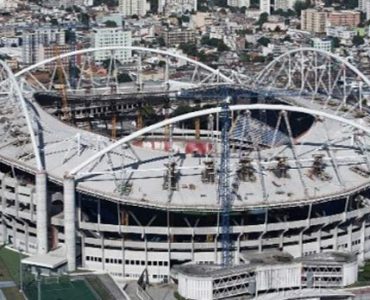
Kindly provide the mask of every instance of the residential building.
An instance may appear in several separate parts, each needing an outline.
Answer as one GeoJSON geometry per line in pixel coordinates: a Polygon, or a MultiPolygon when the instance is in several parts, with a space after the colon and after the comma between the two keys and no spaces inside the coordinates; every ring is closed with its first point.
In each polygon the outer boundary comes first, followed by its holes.
{"type": "Polygon", "coordinates": [[[51,27],[45,28],[39,28],[33,31],[27,31],[23,33],[22,40],[22,52],[23,64],[28,65],[34,64],[40,61],[41,59],[39,56],[39,48],[42,46],[47,46],[52,44],[55,45],[65,45],[65,30],[63,29],[51,27]]]}
{"type": "Polygon", "coordinates": [[[324,51],[331,52],[332,48],[332,40],[330,39],[313,38],[312,40],[312,44],[313,48],[319,49],[324,51]]]}
{"type": "MultiPolygon", "coordinates": [[[[103,47],[116,46],[128,47],[132,46],[132,36],[131,32],[117,27],[106,27],[104,28],[97,28],[93,29],[92,44],[94,48],[99,48],[103,47]]],[[[114,55],[116,59],[122,62],[126,62],[131,60],[132,54],[131,50],[124,49],[114,50],[114,55]]],[[[106,51],[98,51],[94,52],[95,61],[103,61],[111,57],[112,52],[108,50],[106,51]]]]}
{"type": "Polygon", "coordinates": [[[271,0],[260,0],[260,12],[262,13],[266,13],[270,14],[271,12],[271,0]]]}
{"type": "Polygon", "coordinates": [[[164,13],[168,15],[173,13],[177,14],[181,14],[186,12],[197,11],[197,6],[198,0],[166,0],[162,1],[159,1],[159,5],[158,10],[160,13],[164,13]]]}
{"type": "Polygon", "coordinates": [[[327,12],[319,10],[313,9],[305,9],[307,10],[302,10],[301,19],[301,28],[302,30],[311,32],[316,33],[324,33],[326,29],[327,13],[327,12]]]}
{"type": "Polygon", "coordinates": [[[360,11],[366,14],[366,19],[370,19],[370,0],[358,0],[359,8],[360,11]]]}
{"type": "Polygon", "coordinates": [[[134,15],[141,16],[145,16],[148,10],[149,12],[150,8],[150,4],[145,0],[119,0],[119,6],[118,6],[120,13],[121,13],[125,16],[130,16],[134,15]]]}
{"type": "Polygon", "coordinates": [[[353,38],[357,33],[356,34],[356,30],[348,28],[348,27],[337,26],[335,27],[327,27],[326,30],[326,35],[328,36],[335,37],[348,40],[353,38]]]}
{"type": "Polygon", "coordinates": [[[177,29],[175,30],[171,30],[165,31],[163,32],[163,36],[166,46],[173,46],[178,45],[184,43],[194,43],[196,39],[195,31],[187,29],[177,29]]]}
{"type": "Polygon", "coordinates": [[[345,10],[341,11],[334,11],[329,14],[329,20],[328,20],[331,26],[342,26],[357,27],[361,20],[361,13],[358,11],[348,10],[345,10]]]}
{"type": "Polygon", "coordinates": [[[281,9],[285,11],[289,9],[292,9],[292,11],[294,7],[294,3],[297,1],[295,0],[275,0],[275,7],[274,5],[275,10],[281,9]]]}
{"type": "MultiPolygon", "coordinates": [[[[76,45],[66,44],[60,45],[54,44],[50,44],[48,45],[40,45],[40,47],[38,47],[38,51],[37,55],[38,61],[42,61],[59,55],[71,52],[76,50],[76,45]]],[[[68,58],[63,58],[65,59],[61,59],[61,61],[65,69],[68,69],[70,66],[70,59],[68,58]]],[[[43,65],[44,68],[49,69],[53,69],[58,62],[57,61],[53,61],[53,62],[43,65]]]]}
{"type": "Polygon", "coordinates": [[[248,8],[250,5],[250,0],[228,0],[227,2],[228,6],[235,7],[240,7],[238,8],[244,7],[248,8]]]}

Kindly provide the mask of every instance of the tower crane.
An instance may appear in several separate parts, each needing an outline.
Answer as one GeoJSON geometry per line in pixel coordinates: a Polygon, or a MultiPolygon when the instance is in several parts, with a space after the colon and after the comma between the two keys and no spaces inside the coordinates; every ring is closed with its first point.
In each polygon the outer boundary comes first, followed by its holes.
{"type": "Polygon", "coordinates": [[[222,242],[222,265],[225,267],[232,265],[232,259],[230,233],[230,214],[232,202],[232,194],[230,182],[230,178],[231,174],[230,169],[230,153],[229,132],[231,125],[230,111],[229,107],[230,97],[228,97],[222,105],[222,110],[220,114],[220,119],[222,124],[221,139],[221,155],[220,170],[218,186],[218,191],[219,203],[221,204],[222,210],[221,216],[222,230],[221,238],[222,242]]]}
{"type": "Polygon", "coordinates": [[[57,57],[57,66],[56,71],[57,69],[57,74],[60,84],[60,88],[59,88],[61,96],[62,104],[62,108],[63,118],[66,122],[70,120],[70,116],[68,106],[68,100],[66,88],[66,79],[65,74],[63,70],[63,64],[62,60],[60,56],[60,51],[58,47],[58,45],[57,44],[54,48],[55,53],[57,57]]]}

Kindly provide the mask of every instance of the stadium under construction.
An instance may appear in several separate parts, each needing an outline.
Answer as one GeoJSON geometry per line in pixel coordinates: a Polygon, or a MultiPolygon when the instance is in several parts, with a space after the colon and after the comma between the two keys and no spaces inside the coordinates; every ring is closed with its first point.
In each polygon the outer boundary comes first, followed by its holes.
{"type": "Polygon", "coordinates": [[[246,297],[269,297],[280,290],[315,294],[317,287],[329,296],[340,295],[332,290],[354,283],[357,279],[357,267],[370,255],[370,140],[370,117],[367,103],[370,90],[370,81],[353,65],[332,54],[309,48],[290,51],[272,61],[258,74],[243,74],[229,70],[216,70],[185,57],[159,50],[130,47],[135,61],[126,66],[114,60],[114,52],[121,48],[87,49],[61,55],[14,73],[2,62],[0,73],[0,120],[1,240],[10,247],[31,254],[25,262],[47,270],[73,272],[78,268],[106,272],[119,282],[135,280],[153,283],[176,282],[181,296],[190,299],[217,299],[242,295],[246,297]],[[112,58],[104,66],[92,60],[96,51],[110,51],[112,58]],[[149,62],[154,57],[164,62],[160,67],[149,62]]]}

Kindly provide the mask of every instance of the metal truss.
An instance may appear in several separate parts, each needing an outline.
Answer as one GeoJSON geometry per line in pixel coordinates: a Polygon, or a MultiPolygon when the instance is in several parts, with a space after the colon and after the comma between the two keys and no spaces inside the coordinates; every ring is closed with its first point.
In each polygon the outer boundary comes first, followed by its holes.
{"type": "Polygon", "coordinates": [[[13,73],[6,63],[0,60],[0,106],[2,118],[1,122],[2,136],[3,143],[7,144],[11,143],[17,146],[18,155],[18,159],[23,160],[29,159],[30,157],[35,158],[38,171],[44,170],[44,167],[40,152],[40,125],[37,121],[37,118],[33,112],[31,103],[25,99],[24,91],[19,84],[13,73]]]}
{"type": "Polygon", "coordinates": [[[328,52],[312,48],[301,48],[299,49],[291,50],[276,58],[261,71],[254,82],[253,86],[258,90],[265,89],[266,93],[277,94],[287,101],[291,100],[293,104],[300,104],[305,106],[312,102],[316,102],[325,107],[331,108],[341,114],[345,113],[349,110],[357,112],[367,109],[367,101],[370,100],[370,80],[360,71],[345,59],[328,52]],[[296,103],[299,97],[306,98],[300,103],[296,103]],[[295,99],[289,99],[291,94],[295,99]]]}
{"type": "Polygon", "coordinates": [[[128,93],[152,93],[175,92],[182,88],[199,87],[203,85],[233,83],[233,80],[220,72],[188,57],[165,51],[155,49],[138,47],[117,47],[91,48],[69,52],[40,62],[24,69],[15,74],[16,78],[24,78],[28,85],[36,91],[53,91],[59,83],[66,85],[68,93],[78,94],[85,93],[95,94],[128,93]],[[34,71],[47,71],[50,75],[50,80],[45,82],[38,79],[34,71]],[[148,74],[154,70],[161,75],[152,80],[148,74]],[[60,68],[67,82],[61,83],[58,77],[60,68]],[[181,65],[181,71],[177,70],[175,78],[174,70],[181,65]],[[128,59],[122,58],[124,54],[132,57],[128,59]],[[129,78],[133,81],[129,84],[125,81],[129,78]],[[156,80],[155,86],[149,83],[156,80]],[[159,68],[157,62],[161,62],[159,68]],[[121,78],[124,73],[125,79],[121,78]]]}

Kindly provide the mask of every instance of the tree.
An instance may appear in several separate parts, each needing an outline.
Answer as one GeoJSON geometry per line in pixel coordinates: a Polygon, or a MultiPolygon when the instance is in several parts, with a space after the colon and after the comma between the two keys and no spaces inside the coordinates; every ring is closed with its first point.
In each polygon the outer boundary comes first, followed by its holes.
{"type": "Polygon", "coordinates": [[[340,47],[340,39],[337,37],[333,37],[332,40],[332,48],[335,49],[340,47]]]}
{"type": "Polygon", "coordinates": [[[353,45],[355,45],[357,47],[364,44],[365,42],[363,38],[364,37],[362,37],[358,35],[357,35],[353,37],[352,41],[353,45]]]}
{"type": "Polygon", "coordinates": [[[268,13],[264,12],[265,13],[260,14],[259,19],[256,24],[260,26],[261,26],[266,22],[268,21],[268,13]]]}
{"type": "Polygon", "coordinates": [[[80,21],[84,26],[89,27],[90,19],[89,15],[86,13],[81,13],[79,17],[80,17],[80,21]]]}
{"type": "Polygon", "coordinates": [[[126,73],[121,73],[117,75],[117,80],[119,83],[130,82],[132,81],[131,77],[126,73]]]}
{"type": "Polygon", "coordinates": [[[117,27],[117,23],[116,22],[111,20],[108,20],[104,22],[104,23],[106,27],[110,27],[112,28],[117,27]]]}
{"type": "Polygon", "coordinates": [[[186,54],[190,56],[197,56],[198,54],[197,46],[194,44],[182,43],[179,45],[179,49],[180,49],[186,54]]]}
{"type": "Polygon", "coordinates": [[[258,43],[266,47],[267,47],[270,42],[271,42],[270,39],[269,39],[265,37],[261,37],[261,38],[257,40],[258,43]]]}
{"type": "Polygon", "coordinates": [[[311,1],[309,0],[304,0],[306,1],[301,0],[294,2],[294,9],[298,17],[302,16],[301,15],[302,10],[304,10],[310,7],[311,5],[311,1]]]}

